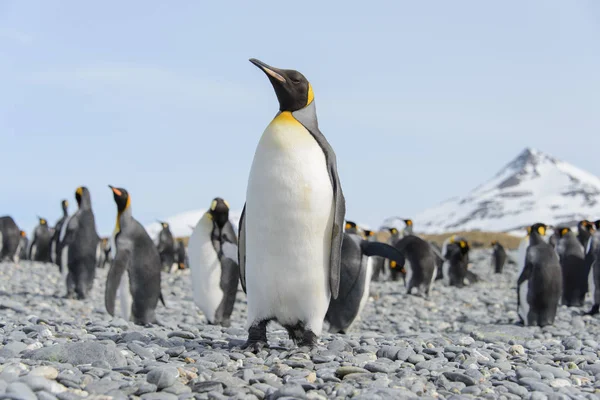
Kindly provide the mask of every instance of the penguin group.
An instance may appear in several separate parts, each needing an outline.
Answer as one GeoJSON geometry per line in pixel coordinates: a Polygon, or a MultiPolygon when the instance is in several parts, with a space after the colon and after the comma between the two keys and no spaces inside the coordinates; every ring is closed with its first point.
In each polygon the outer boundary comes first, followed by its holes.
{"type": "MultiPolygon", "coordinates": [[[[246,329],[249,334],[243,347],[256,352],[268,346],[267,327],[272,321],[281,324],[297,346],[313,348],[325,327],[332,333],[347,333],[359,319],[370,297],[372,281],[388,280],[403,285],[406,295],[430,298],[436,280],[451,290],[460,290],[482,280],[470,268],[471,243],[464,236],[450,235],[440,245],[415,233],[413,219],[395,218],[402,226],[383,226],[377,232],[346,219],[346,202],[334,150],[319,127],[314,90],[307,78],[296,70],[276,68],[256,59],[249,59],[269,80],[280,106],[258,140],[249,172],[243,209],[236,231],[230,219],[229,202],[216,196],[196,224],[187,244],[173,235],[168,222],[158,221],[162,228],[154,241],[133,214],[131,194],[124,187],[108,186],[116,207],[115,228],[110,238],[101,238],[97,232],[90,191],[83,185],[74,190],[78,209],[69,216],[68,200],[61,200],[62,215],[52,228],[41,216],[30,240],[10,216],[0,217],[0,261],[18,262],[25,259],[56,264],[64,280],[67,299],[86,300],[94,289],[97,269],[107,268],[104,298],[107,313],[144,326],[159,324],[156,311],[160,303],[166,307],[162,289],[162,273],[189,270],[194,304],[209,323],[229,327],[239,290],[245,293],[247,308],[246,329]]],[[[543,326],[553,324],[559,304],[581,308],[588,292],[592,295],[593,305],[590,314],[600,313],[600,249],[599,222],[579,222],[576,232],[567,226],[552,227],[555,233],[547,239],[548,226],[542,223],[530,225],[518,251],[519,276],[516,284],[517,314],[522,324],[543,326]]],[[[506,250],[499,241],[492,241],[491,273],[502,274],[508,258],[506,250]]]]}

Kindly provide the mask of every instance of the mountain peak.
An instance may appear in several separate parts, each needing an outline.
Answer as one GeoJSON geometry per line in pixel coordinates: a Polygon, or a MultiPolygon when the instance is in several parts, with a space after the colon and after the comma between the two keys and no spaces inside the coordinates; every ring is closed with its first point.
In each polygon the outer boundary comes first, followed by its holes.
{"type": "Polygon", "coordinates": [[[540,221],[550,224],[571,224],[581,219],[600,217],[600,178],[533,148],[526,148],[487,182],[477,187],[465,196],[448,200],[433,208],[415,216],[415,229],[427,233],[466,230],[508,231],[540,221]]]}

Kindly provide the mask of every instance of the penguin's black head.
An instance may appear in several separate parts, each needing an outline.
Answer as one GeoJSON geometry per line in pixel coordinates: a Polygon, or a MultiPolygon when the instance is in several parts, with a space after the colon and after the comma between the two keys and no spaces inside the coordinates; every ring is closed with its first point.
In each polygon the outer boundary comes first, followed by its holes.
{"type": "Polygon", "coordinates": [[[542,236],[544,236],[546,235],[546,231],[548,227],[546,224],[541,223],[537,223],[533,225],[527,230],[531,233],[537,233],[542,236]]]}
{"type": "Polygon", "coordinates": [[[47,220],[45,218],[39,217],[38,216],[39,224],[42,226],[46,226],[47,224],[47,220]]]}
{"type": "Polygon", "coordinates": [[[413,221],[410,219],[404,219],[406,220],[402,220],[405,222],[406,226],[410,226],[409,227],[413,225],[413,221]]]}
{"type": "Polygon", "coordinates": [[[65,199],[61,201],[61,205],[63,210],[66,211],[68,207],[69,204],[67,200],[65,199]]]}
{"type": "Polygon", "coordinates": [[[366,238],[373,236],[374,234],[374,232],[370,230],[364,230],[364,234],[366,238]]]}
{"type": "Polygon", "coordinates": [[[491,243],[491,246],[495,246],[498,242],[495,240],[494,239],[491,243]]]}
{"type": "Polygon", "coordinates": [[[462,254],[465,254],[469,252],[470,248],[470,247],[467,241],[463,240],[461,240],[456,243],[460,248],[462,254]]]}
{"type": "Polygon", "coordinates": [[[583,220],[578,223],[578,228],[581,232],[583,230],[587,230],[588,232],[592,232],[594,229],[595,228],[594,223],[591,222],[587,220],[583,220]]]}
{"type": "Polygon", "coordinates": [[[162,225],[160,226],[164,229],[169,229],[169,224],[165,222],[159,221],[158,222],[162,225]]]}
{"type": "Polygon", "coordinates": [[[223,228],[224,225],[228,222],[229,218],[229,203],[222,198],[218,197],[213,199],[209,212],[212,217],[213,221],[219,228],[223,228]]]}
{"type": "Polygon", "coordinates": [[[596,220],[594,223],[594,226],[596,230],[600,230],[600,220],[596,220]]]}
{"type": "Polygon", "coordinates": [[[559,237],[561,238],[565,236],[567,233],[571,232],[571,229],[567,227],[559,227],[557,228],[556,229],[556,233],[557,231],[559,237]]]}
{"type": "Polygon", "coordinates": [[[280,106],[280,111],[289,111],[291,112],[299,110],[307,106],[313,101],[314,97],[311,85],[308,81],[300,72],[293,70],[278,69],[270,66],[256,59],[253,58],[249,60],[264,72],[268,77],[276,93],[280,106]]]}
{"type": "Polygon", "coordinates": [[[75,197],[78,205],[80,205],[82,200],[83,191],[83,187],[78,187],[76,190],[75,197]]]}
{"type": "Polygon", "coordinates": [[[116,188],[110,185],[109,184],[109,188],[113,191],[113,195],[115,202],[117,206],[118,213],[121,213],[127,209],[130,205],[130,197],[126,189],[120,188],[116,188]]]}
{"type": "Polygon", "coordinates": [[[357,227],[356,223],[355,223],[352,221],[346,221],[345,228],[345,230],[356,229],[357,227]]]}

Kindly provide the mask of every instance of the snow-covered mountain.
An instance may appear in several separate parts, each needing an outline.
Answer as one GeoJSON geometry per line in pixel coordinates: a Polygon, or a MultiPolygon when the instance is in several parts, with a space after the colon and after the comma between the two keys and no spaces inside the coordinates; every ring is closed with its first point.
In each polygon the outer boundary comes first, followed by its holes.
{"type": "MultiPolygon", "coordinates": [[[[487,182],[479,186],[463,197],[453,198],[447,200],[437,206],[413,216],[415,231],[425,233],[437,233],[474,230],[511,232],[537,222],[552,224],[575,225],[581,219],[600,219],[600,178],[537,150],[528,148],[521,153],[487,182]]],[[[383,223],[403,228],[404,223],[390,218],[383,223]]]]}

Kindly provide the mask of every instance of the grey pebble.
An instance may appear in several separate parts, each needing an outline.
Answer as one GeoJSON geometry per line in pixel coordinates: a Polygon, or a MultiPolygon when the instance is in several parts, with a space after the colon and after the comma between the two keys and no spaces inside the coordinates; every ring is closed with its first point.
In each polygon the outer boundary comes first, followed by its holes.
{"type": "Polygon", "coordinates": [[[170,367],[165,367],[154,369],[147,374],[147,382],[157,385],[158,389],[162,389],[170,386],[174,384],[179,376],[179,372],[176,368],[170,367]]]}
{"type": "Polygon", "coordinates": [[[6,390],[6,394],[16,395],[22,400],[37,400],[37,397],[33,390],[28,387],[25,383],[19,382],[13,382],[8,385],[6,390]]]}

